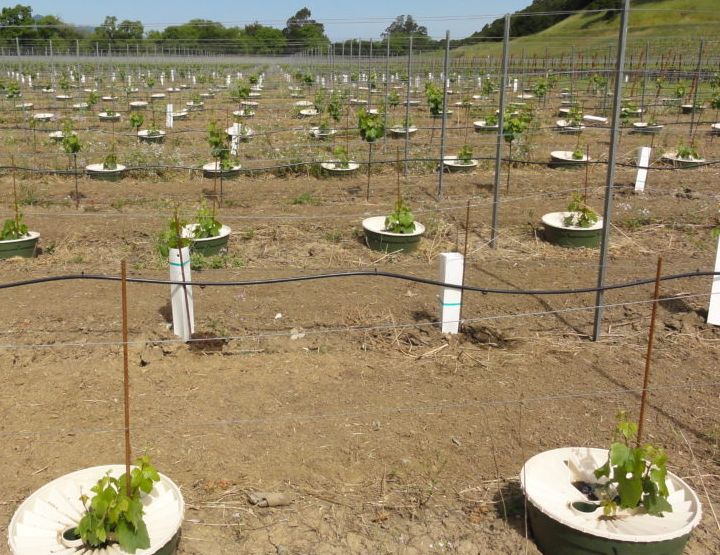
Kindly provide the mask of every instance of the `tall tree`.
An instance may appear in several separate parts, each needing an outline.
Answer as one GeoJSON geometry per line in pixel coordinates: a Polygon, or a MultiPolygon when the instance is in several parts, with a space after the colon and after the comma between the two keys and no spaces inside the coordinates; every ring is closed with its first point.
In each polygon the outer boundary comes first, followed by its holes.
{"type": "Polygon", "coordinates": [[[34,22],[32,14],[32,8],[29,6],[18,4],[13,7],[4,7],[0,12],[0,37],[5,38],[36,38],[36,30],[32,26],[34,22]]]}
{"type": "Polygon", "coordinates": [[[308,48],[321,46],[329,44],[329,40],[324,31],[324,25],[311,18],[311,12],[306,6],[287,20],[286,25],[282,32],[287,40],[287,48],[289,52],[297,52],[308,48]]]}
{"type": "Polygon", "coordinates": [[[260,54],[278,54],[283,53],[286,48],[287,40],[283,32],[279,29],[263,25],[257,22],[245,26],[244,32],[247,37],[247,46],[250,52],[260,54]]]}
{"type": "Polygon", "coordinates": [[[98,39],[103,40],[110,42],[116,38],[117,30],[117,16],[106,16],[102,25],[95,28],[94,34],[98,39]]]}
{"type": "Polygon", "coordinates": [[[409,15],[399,15],[385,30],[382,35],[385,39],[389,38],[391,51],[400,54],[406,53],[408,49],[411,35],[413,38],[413,49],[421,50],[434,48],[438,45],[428,36],[427,28],[418,24],[414,19],[413,16],[409,15]]]}
{"type": "Polygon", "coordinates": [[[142,40],[144,33],[144,27],[141,21],[137,20],[123,20],[117,27],[117,38],[128,40],[142,40]]]}
{"type": "Polygon", "coordinates": [[[383,35],[384,36],[400,33],[401,34],[410,34],[427,36],[428,32],[426,26],[421,26],[414,20],[413,16],[408,14],[409,15],[399,15],[391,25],[387,27],[383,35]]]}

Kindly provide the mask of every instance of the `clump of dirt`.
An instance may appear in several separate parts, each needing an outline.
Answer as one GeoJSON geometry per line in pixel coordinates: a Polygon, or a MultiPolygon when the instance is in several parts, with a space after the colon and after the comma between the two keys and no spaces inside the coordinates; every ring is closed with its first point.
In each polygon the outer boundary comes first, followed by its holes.
{"type": "Polygon", "coordinates": [[[494,348],[500,348],[504,349],[512,346],[515,340],[506,338],[505,334],[498,330],[477,324],[470,324],[462,326],[461,331],[463,340],[471,344],[484,346],[494,348]]]}

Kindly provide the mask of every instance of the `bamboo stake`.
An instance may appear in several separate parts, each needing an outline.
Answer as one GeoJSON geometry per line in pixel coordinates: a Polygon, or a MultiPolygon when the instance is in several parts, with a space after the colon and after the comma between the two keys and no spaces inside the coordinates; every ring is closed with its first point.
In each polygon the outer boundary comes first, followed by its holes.
{"type": "Polygon", "coordinates": [[[130,469],[131,455],[130,432],[129,365],[128,340],[128,323],[127,300],[126,260],[121,260],[121,291],[122,313],[122,326],[123,360],[124,392],[124,430],[125,452],[126,482],[126,487],[128,494],[131,490],[131,482],[130,469]]]}
{"type": "Polygon", "coordinates": [[[654,334],[659,294],[660,281],[661,275],[663,258],[658,256],[657,268],[653,300],[649,333],[646,355],[644,377],[639,414],[637,436],[637,446],[640,446],[642,437],[645,409],[647,397],[651,365],[651,358],[653,346],[654,334]]]}

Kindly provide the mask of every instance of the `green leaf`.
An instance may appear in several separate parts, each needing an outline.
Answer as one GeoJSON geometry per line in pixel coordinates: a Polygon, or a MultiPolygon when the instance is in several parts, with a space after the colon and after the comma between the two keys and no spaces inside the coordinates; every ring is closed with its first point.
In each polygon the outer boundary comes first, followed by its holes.
{"type": "MultiPolygon", "coordinates": [[[[95,494],[90,501],[90,507],[82,517],[76,531],[85,544],[97,547],[101,546],[111,540],[117,540],[125,551],[133,554],[137,548],[147,548],[150,544],[146,526],[143,521],[144,508],[141,497],[142,492],[149,493],[152,489],[154,483],[161,478],[146,456],[138,459],[137,466],[131,473],[131,484],[128,492],[125,474],[118,479],[108,475],[101,478],[91,489],[95,494]]],[[[88,500],[83,496],[83,504],[88,500]]]]}
{"type": "Polygon", "coordinates": [[[137,527],[142,520],[144,509],[142,502],[138,498],[133,500],[129,500],[128,506],[126,510],[125,516],[128,521],[137,527]]]}
{"type": "Polygon", "coordinates": [[[124,520],[122,520],[118,523],[117,532],[117,537],[121,548],[128,553],[134,554],[138,548],[135,531],[132,526],[124,520]]]}
{"type": "Polygon", "coordinates": [[[610,461],[608,460],[607,462],[600,467],[596,469],[595,468],[594,474],[596,478],[606,477],[610,478],[610,461]]]}
{"type": "Polygon", "coordinates": [[[648,495],[643,502],[648,514],[655,516],[663,516],[663,512],[672,512],[672,507],[665,497],[657,495],[648,495]]]}
{"type": "Polygon", "coordinates": [[[630,448],[623,444],[619,443],[613,443],[611,446],[609,455],[610,461],[612,465],[618,467],[622,467],[627,464],[631,457],[631,452],[630,448]]]}
{"type": "Polygon", "coordinates": [[[652,482],[657,487],[658,491],[662,496],[667,497],[669,493],[666,482],[667,470],[664,465],[662,467],[654,469],[650,473],[649,478],[652,482]]]}

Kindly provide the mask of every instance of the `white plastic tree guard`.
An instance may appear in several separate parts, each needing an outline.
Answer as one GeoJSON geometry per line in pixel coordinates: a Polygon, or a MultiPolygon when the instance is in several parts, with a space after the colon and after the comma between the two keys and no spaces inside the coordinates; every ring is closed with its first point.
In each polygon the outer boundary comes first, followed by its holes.
{"type": "MultiPolygon", "coordinates": [[[[173,322],[173,332],[185,341],[189,340],[194,330],[194,315],[192,286],[172,284],[170,288],[171,292],[171,302],[173,322]]],[[[170,281],[191,281],[190,252],[189,246],[181,249],[169,249],[170,281]]]]}
{"type": "MultiPolygon", "coordinates": [[[[127,553],[116,544],[112,544],[102,549],[88,550],[80,546],[68,546],[68,540],[63,539],[63,532],[77,526],[84,513],[84,508],[80,498],[82,494],[92,496],[90,489],[109,471],[112,476],[119,477],[125,472],[125,465],[106,465],[79,470],[53,480],[36,491],[22,503],[13,516],[8,529],[8,544],[12,555],[39,555],[93,553],[112,555],[127,553]]],[[[135,555],[151,555],[171,542],[176,544],[184,515],[184,501],[179,487],[170,479],[160,473],[160,481],[155,483],[152,491],[143,497],[144,517],[151,543],[150,548],[137,550],[135,555]]]]}
{"type": "Polygon", "coordinates": [[[636,193],[643,192],[645,187],[649,167],[650,157],[652,149],[649,147],[639,147],[638,166],[638,170],[634,189],[636,193]]]}
{"type": "MultiPolygon", "coordinates": [[[[459,330],[462,301],[462,290],[448,287],[443,287],[441,293],[441,333],[457,334],[459,330]]],[[[464,268],[464,259],[462,254],[453,252],[449,253],[440,253],[440,260],[441,264],[440,271],[440,278],[445,284],[462,285],[464,268]]]]}
{"type": "MultiPolygon", "coordinates": [[[[713,325],[720,325],[720,275],[715,275],[713,278],[708,314],[707,323],[713,325]]],[[[714,271],[716,273],[720,272],[720,238],[719,236],[714,271]]]]}
{"type": "Polygon", "coordinates": [[[169,129],[169,128],[173,128],[173,113],[174,115],[173,108],[173,104],[167,104],[166,107],[166,122],[165,127],[169,129]]]}

